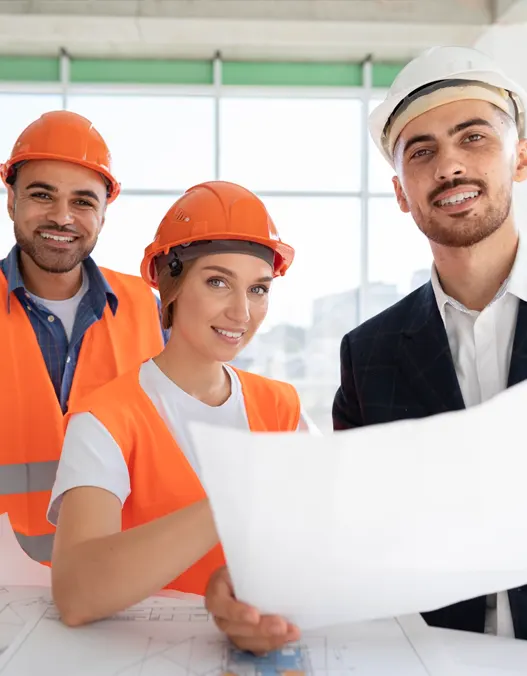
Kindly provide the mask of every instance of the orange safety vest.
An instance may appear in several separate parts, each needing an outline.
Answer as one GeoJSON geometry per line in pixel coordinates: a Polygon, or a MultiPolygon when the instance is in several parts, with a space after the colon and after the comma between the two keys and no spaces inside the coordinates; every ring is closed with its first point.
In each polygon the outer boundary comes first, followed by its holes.
{"type": "MultiPolygon", "coordinates": [[[[2,447],[0,458],[0,514],[7,512],[19,543],[30,557],[42,563],[50,563],[55,528],[47,521],[46,515],[64,438],[63,414],[47,370],[36,335],[24,308],[12,293],[10,300],[10,312],[7,311],[7,280],[0,271],[0,372],[2,380],[0,395],[0,435],[2,447]]],[[[84,336],[73,380],[68,407],[73,406],[88,393],[157,354],[163,349],[163,341],[155,296],[141,278],[101,269],[119,302],[115,317],[107,304],[100,321],[95,322],[84,336]]]]}
{"type": "MultiPolygon", "coordinates": [[[[123,507],[122,518],[122,530],[138,526],[169,514],[205,498],[205,492],[197,476],[150,399],[140,385],[138,370],[134,370],[93,393],[75,409],[71,409],[66,417],[79,412],[90,412],[105,426],[121,449],[129,470],[131,491],[123,507]]],[[[241,383],[250,430],[257,432],[296,431],[300,418],[300,401],[295,388],[289,384],[272,380],[253,374],[236,370],[241,383]]],[[[204,595],[206,586],[212,572],[225,564],[223,550],[219,544],[165,588],[204,595]]]]}

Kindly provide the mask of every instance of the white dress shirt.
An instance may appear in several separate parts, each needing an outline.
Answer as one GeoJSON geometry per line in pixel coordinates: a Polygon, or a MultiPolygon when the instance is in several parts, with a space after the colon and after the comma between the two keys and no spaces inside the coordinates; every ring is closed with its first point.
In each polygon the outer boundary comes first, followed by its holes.
{"type": "MultiPolygon", "coordinates": [[[[439,281],[436,269],[432,267],[431,279],[436,300],[446,331],[460,388],[466,408],[486,401],[506,389],[518,310],[519,299],[527,302],[527,239],[523,246],[521,239],[510,277],[505,281],[493,300],[481,312],[470,310],[444,292],[439,281]]],[[[485,627],[485,632],[502,636],[514,637],[514,632],[508,595],[505,591],[488,597],[485,627]]],[[[492,499],[492,491],[490,487],[488,499],[492,499]]]]}

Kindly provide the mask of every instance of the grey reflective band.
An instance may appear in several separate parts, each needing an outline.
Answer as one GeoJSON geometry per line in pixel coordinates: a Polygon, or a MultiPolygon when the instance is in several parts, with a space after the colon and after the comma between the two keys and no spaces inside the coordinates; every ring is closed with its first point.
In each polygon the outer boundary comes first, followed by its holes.
{"type": "Polygon", "coordinates": [[[54,535],[52,534],[30,536],[15,532],[16,537],[23,550],[26,552],[29,557],[38,562],[50,562],[52,554],[54,535]]]}
{"type": "Polygon", "coordinates": [[[51,491],[55,480],[58,465],[58,461],[50,461],[46,462],[40,462],[5,465],[0,465],[0,496],[46,491],[51,491]]]}

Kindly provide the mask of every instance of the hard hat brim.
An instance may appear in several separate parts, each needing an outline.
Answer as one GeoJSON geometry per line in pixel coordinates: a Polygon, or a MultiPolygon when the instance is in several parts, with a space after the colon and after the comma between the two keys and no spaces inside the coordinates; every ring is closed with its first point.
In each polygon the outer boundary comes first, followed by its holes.
{"type": "Polygon", "coordinates": [[[114,201],[120,193],[121,187],[109,170],[102,166],[90,162],[75,158],[66,157],[49,153],[29,153],[19,153],[0,166],[1,177],[4,185],[9,186],[8,179],[11,175],[12,170],[15,165],[19,163],[34,160],[50,160],[66,162],[79,165],[91,170],[105,177],[109,183],[109,187],[107,201],[108,204],[114,201]]]}
{"type": "MultiPolygon", "coordinates": [[[[394,164],[393,159],[384,146],[382,139],[386,125],[393,112],[403,100],[419,87],[413,86],[402,90],[395,96],[389,96],[374,109],[369,117],[368,125],[371,137],[377,147],[384,157],[393,168],[394,164]]],[[[527,106],[527,92],[515,82],[503,74],[483,71],[464,71],[452,72],[442,79],[453,79],[479,81],[492,86],[504,89],[513,94],[523,109],[519,111],[524,119],[527,106]]],[[[518,130],[522,138],[525,134],[525,127],[518,130]]],[[[421,86],[432,83],[423,82],[421,86]]]]}
{"type": "MultiPolygon", "coordinates": [[[[293,261],[295,253],[294,249],[283,242],[265,238],[255,237],[247,237],[237,236],[229,232],[206,236],[209,240],[231,240],[250,241],[267,247],[273,250],[276,254],[273,275],[275,277],[283,276],[291,265],[293,261]]],[[[155,243],[151,244],[145,250],[145,254],[141,266],[141,275],[147,284],[156,290],[158,289],[157,276],[155,269],[154,261],[158,256],[168,254],[172,248],[185,243],[185,241],[171,243],[168,247],[161,248],[155,243]]]]}

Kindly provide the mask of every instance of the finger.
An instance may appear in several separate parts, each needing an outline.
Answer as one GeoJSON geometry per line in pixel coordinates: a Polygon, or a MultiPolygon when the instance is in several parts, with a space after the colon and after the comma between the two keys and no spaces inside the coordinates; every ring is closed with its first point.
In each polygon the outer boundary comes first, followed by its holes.
{"type": "Polygon", "coordinates": [[[259,624],[259,627],[263,635],[268,636],[282,636],[287,633],[288,627],[288,622],[280,616],[272,615],[263,615],[259,624]]]}
{"type": "Polygon", "coordinates": [[[230,637],[230,639],[235,646],[241,650],[251,652],[257,655],[264,655],[270,652],[281,649],[286,644],[293,641],[286,636],[278,638],[261,637],[259,638],[254,637],[250,638],[246,637],[230,637]]]}
{"type": "Polygon", "coordinates": [[[298,641],[301,637],[301,633],[299,628],[294,625],[288,623],[287,634],[288,640],[289,642],[294,641],[298,641]]]}
{"type": "Polygon", "coordinates": [[[250,638],[264,638],[283,637],[289,634],[288,630],[287,623],[283,622],[275,625],[269,624],[264,627],[260,624],[255,625],[247,623],[233,622],[220,618],[214,617],[216,624],[221,631],[230,636],[234,636],[250,638]]]}
{"type": "Polygon", "coordinates": [[[221,618],[215,617],[215,622],[219,630],[229,636],[234,636],[242,638],[265,638],[260,631],[258,625],[253,625],[248,623],[232,622],[221,618]]]}
{"type": "Polygon", "coordinates": [[[260,615],[256,608],[242,602],[236,600],[230,578],[226,569],[220,569],[211,578],[207,587],[205,604],[207,609],[213,616],[232,622],[246,623],[257,625],[260,620],[260,615]]]}
{"type": "Polygon", "coordinates": [[[296,641],[300,639],[300,632],[298,628],[292,625],[289,625],[282,620],[282,624],[278,625],[269,625],[264,628],[260,624],[255,626],[245,623],[232,623],[220,618],[214,618],[218,629],[227,635],[232,639],[236,638],[245,639],[269,639],[284,642],[296,641]]]}

